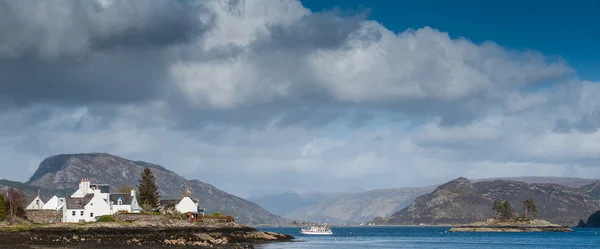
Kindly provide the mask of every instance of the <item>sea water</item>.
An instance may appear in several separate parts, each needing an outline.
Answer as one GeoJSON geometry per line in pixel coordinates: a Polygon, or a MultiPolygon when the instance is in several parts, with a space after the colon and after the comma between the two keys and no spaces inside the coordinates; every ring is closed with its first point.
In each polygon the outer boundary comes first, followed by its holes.
{"type": "Polygon", "coordinates": [[[455,233],[447,232],[448,227],[420,227],[335,227],[331,228],[334,234],[330,236],[304,235],[299,234],[300,228],[260,228],[260,230],[291,234],[297,238],[297,242],[280,243],[264,245],[259,248],[264,249],[288,249],[311,248],[319,249],[364,248],[368,249],[395,248],[475,249],[498,248],[514,249],[518,248],[547,249],[600,248],[600,229],[576,228],[574,232],[564,233],[560,232],[528,233],[455,233]]]}

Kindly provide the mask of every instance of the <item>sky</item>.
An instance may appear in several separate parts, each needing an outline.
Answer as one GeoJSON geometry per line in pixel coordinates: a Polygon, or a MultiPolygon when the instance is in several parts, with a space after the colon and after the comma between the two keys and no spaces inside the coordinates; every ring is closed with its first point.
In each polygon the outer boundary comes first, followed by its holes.
{"type": "Polygon", "coordinates": [[[284,191],[314,191],[331,192],[360,187],[370,189],[439,184],[457,177],[480,178],[510,176],[560,176],[600,178],[600,102],[595,98],[600,92],[600,50],[595,46],[600,43],[600,4],[596,1],[399,1],[257,0],[203,1],[181,0],[134,1],[100,0],[78,1],[9,0],[0,3],[0,178],[26,182],[44,158],[63,153],[105,152],[131,159],[157,163],[189,179],[198,179],[241,197],[284,191]]]}

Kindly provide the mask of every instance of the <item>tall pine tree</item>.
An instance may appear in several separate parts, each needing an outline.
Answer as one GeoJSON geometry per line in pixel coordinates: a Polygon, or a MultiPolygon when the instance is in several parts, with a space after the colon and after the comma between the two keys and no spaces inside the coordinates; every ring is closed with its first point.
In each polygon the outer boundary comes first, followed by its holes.
{"type": "Polygon", "coordinates": [[[160,196],[158,190],[158,188],[155,183],[155,178],[151,169],[150,168],[146,168],[142,171],[138,186],[139,192],[138,200],[144,209],[153,209],[159,207],[160,203],[160,196]]]}

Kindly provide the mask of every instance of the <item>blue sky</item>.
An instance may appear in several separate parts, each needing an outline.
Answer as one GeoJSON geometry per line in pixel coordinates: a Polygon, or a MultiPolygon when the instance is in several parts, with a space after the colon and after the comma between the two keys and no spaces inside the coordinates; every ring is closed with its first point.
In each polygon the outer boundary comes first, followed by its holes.
{"type": "Polygon", "coordinates": [[[416,29],[428,26],[448,33],[453,37],[464,37],[478,43],[485,41],[492,41],[504,47],[522,50],[530,49],[538,51],[548,56],[559,56],[565,59],[577,72],[581,79],[597,81],[600,79],[600,1],[592,0],[575,0],[571,1],[549,0],[545,1],[537,0],[524,1],[512,0],[492,1],[470,0],[445,1],[433,0],[397,0],[302,0],[303,5],[313,11],[329,10],[338,7],[343,10],[359,11],[369,9],[368,19],[376,20],[394,32],[401,32],[409,28],[416,29]]]}

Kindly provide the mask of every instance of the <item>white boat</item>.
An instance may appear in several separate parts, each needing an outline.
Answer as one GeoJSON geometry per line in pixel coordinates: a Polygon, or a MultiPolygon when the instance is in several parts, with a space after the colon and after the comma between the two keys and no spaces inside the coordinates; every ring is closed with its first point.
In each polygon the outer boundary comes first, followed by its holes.
{"type": "Polygon", "coordinates": [[[317,226],[312,226],[307,229],[301,229],[300,233],[306,235],[332,235],[333,233],[329,227],[327,226],[323,226],[319,225],[317,226]]]}

